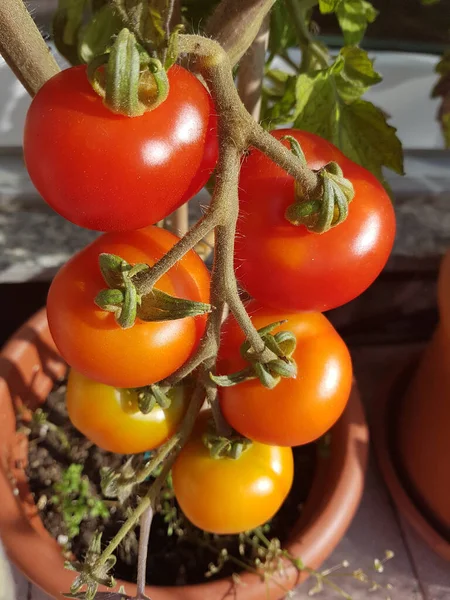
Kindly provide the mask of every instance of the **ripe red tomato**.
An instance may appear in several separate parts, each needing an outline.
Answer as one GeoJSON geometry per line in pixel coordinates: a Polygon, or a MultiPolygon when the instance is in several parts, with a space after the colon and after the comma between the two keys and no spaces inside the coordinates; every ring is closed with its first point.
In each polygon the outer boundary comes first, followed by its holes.
{"type": "Polygon", "coordinates": [[[293,457],[291,449],[254,443],[237,459],[227,458],[212,458],[202,439],[202,434],[207,430],[207,423],[211,416],[210,410],[201,413],[192,436],[178,456],[172,470],[173,485],[176,498],[183,512],[192,523],[205,531],[217,534],[234,534],[258,527],[270,519],[277,512],[290,490],[293,479],[293,457]]]}
{"type": "MultiPolygon", "coordinates": [[[[99,291],[107,287],[99,270],[98,259],[100,253],[116,254],[132,264],[141,263],[153,264],[167,252],[179,239],[166,230],[156,227],[149,227],[138,231],[104,234],[78,253],[61,268],[54,279],[50,288],[47,303],[47,311],[50,331],[61,354],[68,364],[88,378],[119,388],[140,387],[164,379],[181,366],[195,349],[204,330],[205,320],[204,316],[159,322],[144,322],[139,320],[129,329],[121,329],[115,321],[113,314],[103,311],[95,305],[94,300],[99,291]]],[[[172,295],[197,301],[208,302],[209,294],[209,274],[203,262],[194,251],[191,251],[158,281],[155,287],[172,295]]]]}
{"type": "Polygon", "coordinates": [[[68,381],[66,397],[66,404],[70,420],[77,429],[98,446],[108,451],[123,454],[133,454],[155,449],[174,434],[187,408],[188,399],[182,387],[173,388],[169,393],[171,401],[170,407],[163,410],[158,404],[147,414],[143,414],[138,407],[137,393],[132,390],[115,388],[89,379],[71,369],[68,381]]]}
{"type": "Polygon", "coordinates": [[[235,264],[237,277],[248,293],[263,304],[286,310],[312,310],[325,311],[346,303],[362,293],[376,278],[388,259],[395,236],[395,217],[391,201],[381,184],[371,173],[349,160],[332,144],[314,134],[292,129],[285,129],[271,132],[277,139],[289,134],[299,141],[310,168],[318,169],[331,161],[339,162],[345,176],[354,184],[355,196],[349,207],[349,215],[345,222],[323,234],[310,233],[304,226],[293,226],[284,216],[288,206],[294,202],[294,179],[259,151],[253,149],[243,163],[240,178],[240,215],[236,240],[235,264]]]}
{"type": "Polygon", "coordinates": [[[170,87],[169,96],[160,106],[142,116],[131,118],[115,114],[105,107],[88,82],[84,66],[73,67],[57,74],[42,87],[33,100],[27,115],[24,134],[24,153],[26,165],[32,181],[46,202],[65,218],[85,228],[103,231],[128,230],[136,229],[155,223],[176,209],[205,184],[217,160],[216,116],[209,93],[196,77],[181,67],[174,65],[168,72],[170,87]]]}
{"type": "MultiPolygon", "coordinates": [[[[288,321],[273,331],[285,330],[293,332],[297,340],[297,345],[292,358],[296,361],[298,370],[297,379],[282,379],[274,389],[264,388],[258,379],[247,381],[232,387],[219,388],[220,401],[223,414],[228,423],[242,435],[262,443],[283,446],[295,446],[311,442],[325,433],[336,421],[342,413],[349,398],[352,382],[352,370],[351,359],[346,345],[325,316],[317,312],[287,313],[264,307],[253,301],[247,308],[256,328],[260,328],[271,323],[283,320],[288,321]]],[[[240,355],[239,348],[246,338],[233,317],[229,317],[224,324],[218,362],[218,373],[227,375],[249,366],[240,355]]]]}

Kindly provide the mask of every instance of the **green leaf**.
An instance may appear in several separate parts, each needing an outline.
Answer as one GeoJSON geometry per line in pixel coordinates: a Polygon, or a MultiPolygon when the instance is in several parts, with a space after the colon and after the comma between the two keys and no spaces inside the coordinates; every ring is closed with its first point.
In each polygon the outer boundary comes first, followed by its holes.
{"type": "Polygon", "coordinates": [[[319,8],[321,13],[324,14],[335,12],[338,7],[342,1],[343,0],[319,0],[319,8]]]}
{"type": "Polygon", "coordinates": [[[123,26],[122,20],[111,5],[105,5],[95,14],[87,25],[80,31],[78,49],[78,53],[81,59],[84,63],[88,63],[95,57],[105,53],[112,43],[112,39],[120,30],[123,26]]]}
{"type": "Polygon", "coordinates": [[[266,74],[266,79],[267,83],[263,89],[263,96],[264,108],[263,113],[264,125],[273,128],[274,126],[281,125],[292,122],[294,115],[296,92],[296,77],[277,70],[269,70],[266,74]]]}
{"type": "Polygon", "coordinates": [[[396,129],[387,123],[384,113],[370,102],[360,99],[349,105],[345,105],[342,109],[340,121],[340,148],[345,155],[374,173],[382,181],[382,165],[400,174],[404,174],[403,167],[403,158],[401,142],[396,135],[396,129]]]}
{"type": "Polygon", "coordinates": [[[438,81],[432,91],[432,97],[442,97],[442,101],[439,110],[438,115],[446,147],[450,149],[450,51],[446,51],[436,67],[436,71],[440,76],[438,81]]]}
{"type": "Polygon", "coordinates": [[[170,6],[170,0],[152,0],[150,4],[147,0],[115,0],[115,4],[121,12],[125,13],[130,22],[133,31],[143,43],[149,46],[153,51],[157,53],[165,48],[167,44],[165,26],[170,6]]]}
{"type": "Polygon", "coordinates": [[[374,71],[372,63],[365,52],[358,48],[343,48],[331,67],[314,73],[300,75],[297,80],[296,92],[297,100],[294,126],[317,134],[331,141],[348,157],[369,170],[382,180],[382,167],[385,166],[399,173],[403,173],[403,161],[401,144],[397,137],[395,128],[388,124],[382,111],[369,102],[362,100],[361,96],[371,85],[380,81],[380,76],[374,71]]]}
{"type": "Polygon", "coordinates": [[[52,26],[54,41],[57,49],[72,65],[79,64],[78,50],[78,35],[83,23],[84,12],[87,4],[87,0],[59,0],[58,7],[54,15],[52,26]]]}
{"type": "Polygon", "coordinates": [[[368,24],[374,22],[379,12],[373,7],[371,3],[365,0],[342,0],[337,7],[336,12],[337,18],[344,37],[344,41],[346,45],[352,45],[359,44],[364,35],[367,28],[368,24]]]}
{"type": "Polygon", "coordinates": [[[270,26],[269,49],[271,56],[281,54],[289,48],[298,45],[297,40],[295,27],[292,19],[291,19],[284,3],[280,0],[273,6],[270,16],[270,26]]]}
{"type": "Polygon", "coordinates": [[[337,91],[344,102],[351,102],[359,98],[372,86],[382,81],[382,76],[373,69],[373,62],[365,51],[355,46],[341,48],[340,57],[344,63],[343,68],[336,80],[337,91]]]}

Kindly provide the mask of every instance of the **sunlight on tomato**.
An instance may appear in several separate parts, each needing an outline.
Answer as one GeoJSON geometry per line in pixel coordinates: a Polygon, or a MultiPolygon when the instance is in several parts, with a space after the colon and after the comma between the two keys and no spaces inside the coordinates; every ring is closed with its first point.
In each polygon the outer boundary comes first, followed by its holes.
{"type": "Polygon", "coordinates": [[[240,213],[237,228],[235,260],[236,276],[249,294],[263,304],[286,310],[316,310],[322,312],[344,304],[355,298],[371,285],[386,264],[393,245],[395,234],[395,216],[391,200],[381,184],[371,173],[348,159],[332,144],[314,134],[293,129],[280,129],[271,134],[278,139],[286,135],[293,136],[300,143],[310,168],[317,169],[334,160],[342,167],[344,176],[354,184],[355,196],[349,206],[349,214],[345,222],[322,234],[311,233],[303,226],[292,225],[285,217],[285,211],[294,201],[294,179],[259,151],[253,149],[243,162],[240,177],[240,213]]]}
{"type": "MultiPolygon", "coordinates": [[[[87,377],[115,387],[125,388],[140,387],[159,381],[169,376],[185,362],[196,348],[205,328],[205,316],[189,317],[172,321],[146,322],[139,320],[129,329],[121,329],[117,324],[113,314],[103,311],[95,305],[94,298],[106,285],[99,269],[98,258],[100,253],[116,254],[132,264],[141,263],[152,265],[168,251],[180,239],[166,230],[155,226],[136,231],[104,234],[71,258],[58,272],[50,287],[47,303],[47,312],[50,331],[60,353],[69,365],[87,377]]],[[[202,260],[194,251],[190,251],[156,283],[156,288],[175,296],[208,303],[210,278],[209,273],[202,260]]]]}
{"type": "Polygon", "coordinates": [[[173,388],[169,393],[171,404],[169,408],[164,410],[157,406],[147,414],[143,414],[138,408],[137,393],[131,390],[114,388],[89,379],[71,369],[68,381],[66,397],[66,404],[70,420],[74,426],[90,440],[102,449],[112,452],[123,454],[139,453],[157,448],[174,434],[187,409],[188,399],[182,387],[173,388]]]}
{"type": "Polygon", "coordinates": [[[206,183],[217,162],[218,152],[216,112],[208,91],[194,75],[176,64],[167,72],[170,86],[168,98],[154,110],[133,118],[112,113],[93,90],[87,78],[85,65],[63,70],[44,84],[33,99],[27,115],[24,133],[24,156],[30,178],[45,201],[64,218],[80,226],[101,231],[116,231],[137,229],[154,223],[167,216],[191,197],[206,183]]]}
{"type": "MultiPolygon", "coordinates": [[[[264,307],[254,301],[246,307],[257,329],[274,322],[288,320],[272,332],[284,330],[293,332],[297,340],[297,345],[292,358],[296,361],[298,371],[296,379],[284,379],[273,389],[264,388],[257,378],[231,387],[218,388],[222,411],[229,424],[244,436],[262,443],[284,446],[296,446],[314,441],[330,429],[345,409],[350,393],[352,382],[352,367],[350,355],[345,343],[323,314],[316,312],[286,312],[264,307]]],[[[246,338],[234,317],[230,316],[224,323],[218,361],[218,374],[228,374],[241,370],[248,365],[240,355],[239,348],[246,338]]]]}
{"type": "Polygon", "coordinates": [[[196,526],[208,532],[219,534],[234,534],[260,526],[271,518],[277,512],[290,490],[293,479],[293,457],[291,449],[254,443],[238,459],[226,458],[213,459],[202,440],[202,434],[206,431],[208,420],[212,418],[209,410],[200,415],[193,434],[178,456],[172,470],[173,485],[176,498],[184,514],[196,526]]]}

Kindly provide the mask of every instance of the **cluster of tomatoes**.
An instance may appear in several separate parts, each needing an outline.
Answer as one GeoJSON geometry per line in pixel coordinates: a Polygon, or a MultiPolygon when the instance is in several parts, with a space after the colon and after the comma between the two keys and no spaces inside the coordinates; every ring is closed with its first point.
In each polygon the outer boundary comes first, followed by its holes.
{"type": "MultiPolygon", "coordinates": [[[[179,239],[155,224],[193,196],[206,183],[218,159],[216,117],[209,94],[194,76],[177,65],[169,70],[170,91],[168,99],[153,111],[132,119],[111,113],[89,86],[84,66],[67,69],[48,81],[35,96],[27,116],[24,143],[25,159],[31,178],[44,199],[61,215],[80,226],[105,232],[62,267],[51,285],[47,306],[49,326],[59,351],[71,368],[67,393],[67,407],[73,424],[100,447],[127,455],[157,448],[177,430],[189,402],[189,393],[180,386],[170,391],[170,408],[155,407],[146,415],[139,410],[137,388],[161,381],[178,369],[195,352],[205,328],[205,316],[188,317],[172,321],[146,322],[137,319],[132,328],[120,329],[112,313],[100,309],[93,300],[106,285],[97,261],[101,253],[115,254],[131,264],[144,263],[152,267],[179,239]]],[[[286,208],[294,201],[294,179],[259,151],[252,150],[243,162],[240,178],[240,211],[235,256],[236,276],[253,299],[247,309],[257,330],[278,320],[285,323],[273,331],[288,330],[297,337],[293,357],[299,369],[296,378],[283,378],[274,389],[265,389],[257,378],[219,389],[220,406],[227,422],[239,434],[254,442],[237,458],[213,458],[203,441],[210,413],[200,415],[193,434],[177,458],[173,470],[174,492],[185,515],[197,526],[214,533],[234,533],[255,527],[271,518],[288,494],[293,478],[292,446],[308,443],[323,435],[341,415],[349,396],[352,382],[351,360],[346,345],[322,312],[346,303],[366,289],[381,271],[391,250],[396,225],[390,200],[377,180],[320,137],[293,129],[273,132],[278,139],[288,134],[299,141],[310,167],[317,170],[332,160],[338,162],[356,191],[346,221],[321,236],[290,224],[285,217],[286,208]]],[[[208,269],[192,250],[159,280],[155,287],[174,296],[208,303],[210,279],[208,269]]],[[[239,352],[245,336],[231,315],[223,326],[216,372],[224,376],[249,366],[239,352]]]]}

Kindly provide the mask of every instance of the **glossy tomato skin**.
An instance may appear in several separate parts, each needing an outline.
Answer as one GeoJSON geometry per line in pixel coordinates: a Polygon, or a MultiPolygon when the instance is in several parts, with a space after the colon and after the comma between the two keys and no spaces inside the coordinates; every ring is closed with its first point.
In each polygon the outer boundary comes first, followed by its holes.
{"type": "Polygon", "coordinates": [[[70,420],[75,427],[96,445],[105,450],[121,454],[133,454],[155,449],[174,434],[186,411],[188,399],[182,388],[174,388],[171,392],[171,406],[165,410],[158,406],[145,415],[140,412],[137,402],[137,395],[135,391],[111,387],[87,378],[72,369],[67,383],[66,404],[70,420]]]}
{"type": "Polygon", "coordinates": [[[239,459],[226,458],[212,459],[202,440],[202,435],[212,414],[208,410],[200,415],[193,434],[178,456],[172,470],[172,476],[175,495],[183,512],[192,523],[205,531],[217,534],[234,534],[254,528],[266,522],[277,512],[291,488],[293,477],[293,457],[291,449],[255,443],[243,453],[239,459]]]}
{"type": "MultiPolygon", "coordinates": [[[[344,342],[323,314],[316,312],[287,313],[264,307],[253,301],[247,307],[256,329],[277,321],[288,320],[283,325],[273,331],[284,330],[293,332],[298,342],[293,357],[297,363],[298,373],[296,379],[282,379],[276,387],[271,390],[264,388],[258,380],[252,380],[233,386],[219,389],[221,407],[225,418],[231,426],[244,436],[262,443],[283,446],[295,446],[305,444],[315,440],[329,430],[343,412],[349,397],[352,383],[352,368],[350,355],[344,342]]],[[[218,363],[218,373],[229,374],[244,368],[246,364],[238,351],[245,337],[232,316],[224,323],[218,363]]]]}
{"type": "Polygon", "coordinates": [[[384,267],[392,248],[395,235],[395,216],[391,201],[383,187],[371,173],[349,160],[333,145],[314,134],[292,129],[285,129],[271,132],[277,139],[289,134],[298,140],[305,154],[309,167],[318,169],[330,161],[337,161],[346,177],[354,184],[355,196],[349,207],[349,215],[345,222],[323,234],[310,233],[304,226],[294,226],[285,219],[285,210],[294,200],[294,179],[259,151],[253,150],[243,163],[240,179],[240,215],[236,240],[235,266],[238,278],[249,294],[266,305],[288,310],[317,310],[322,312],[344,304],[361,294],[375,279],[384,267]]]}
{"type": "Polygon", "coordinates": [[[40,89],[33,100],[27,115],[24,133],[24,153],[27,169],[34,184],[46,202],[65,218],[85,228],[103,231],[129,230],[136,229],[155,223],[177,208],[204,185],[215,165],[217,158],[216,120],[213,105],[208,92],[195,76],[175,64],[168,72],[170,87],[168,98],[157,108],[139,117],[128,117],[114,114],[104,106],[102,100],[92,89],[87,79],[85,66],[72,67],[57,74],[40,89]]]}
{"type": "MultiPolygon", "coordinates": [[[[61,354],[68,364],[88,378],[119,388],[139,387],[164,379],[184,363],[195,349],[204,330],[205,316],[161,322],[144,322],[137,319],[133,327],[123,330],[116,323],[113,314],[101,310],[95,305],[94,300],[99,291],[107,287],[100,273],[98,258],[100,253],[116,254],[132,264],[141,263],[153,264],[167,252],[178,240],[177,236],[156,226],[136,231],[104,234],[69,260],[56,275],[50,288],[47,303],[47,312],[50,331],[61,354]]],[[[209,302],[209,274],[202,260],[194,251],[190,252],[156,283],[155,287],[173,295],[198,301],[209,302]]]]}

